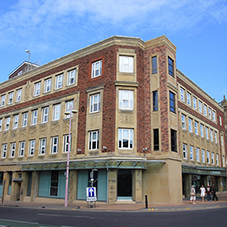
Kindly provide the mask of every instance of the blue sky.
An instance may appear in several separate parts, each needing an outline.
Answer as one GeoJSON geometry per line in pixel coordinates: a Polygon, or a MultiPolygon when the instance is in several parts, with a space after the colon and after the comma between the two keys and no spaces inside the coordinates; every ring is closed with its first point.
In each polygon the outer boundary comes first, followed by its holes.
{"type": "Polygon", "coordinates": [[[28,54],[24,52],[27,49],[31,51],[31,62],[42,65],[65,55],[114,35],[138,37],[145,41],[165,34],[177,47],[177,68],[198,85],[207,93],[218,102],[223,99],[223,95],[227,95],[227,71],[225,65],[227,65],[227,0],[108,0],[0,0],[0,83],[8,79],[8,75],[19,65],[26,60],[28,60],[28,54]]]}

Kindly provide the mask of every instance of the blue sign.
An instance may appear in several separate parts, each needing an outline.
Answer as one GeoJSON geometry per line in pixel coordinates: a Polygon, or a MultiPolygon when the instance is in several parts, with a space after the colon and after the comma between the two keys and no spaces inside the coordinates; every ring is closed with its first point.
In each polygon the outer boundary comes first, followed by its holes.
{"type": "Polygon", "coordinates": [[[87,194],[86,199],[88,201],[96,201],[97,200],[96,193],[96,187],[87,187],[86,190],[86,196],[87,194]]]}

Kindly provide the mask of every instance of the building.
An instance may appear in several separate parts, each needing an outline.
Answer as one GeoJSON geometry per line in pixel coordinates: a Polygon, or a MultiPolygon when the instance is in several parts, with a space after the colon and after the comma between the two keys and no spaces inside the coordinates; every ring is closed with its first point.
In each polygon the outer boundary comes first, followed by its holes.
{"type": "Polygon", "coordinates": [[[188,196],[191,184],[199,185],[214,182],[219,186],[226,183],[226,170],[224,161],[226,156],[225,141],[225,128],[223,123],[224,109],[207,94],[176,68],[176,46],[163,36],[145,42],[139,38],[114,36],[19,75],[11,75],[10,79],[2,83],[0,87],[1,104],[0,113],[0,145],[1,149],[0,170],[0,189],[5,200],[18,200],[23,201],[46,202],[64,201],[65,195],[65,178],[67,154],[70,140],[69,189],[69,202],[74,204],[78,200],[86,200],[86,187],[90,185],[90,172],[95,169],[94,174],[94,185],[97,189],[98,201],[104,201],[111,204],[123,201],[143,202],[146,194],[150,203],[174,203],[182,201],[183,196],[188,196]],[[64,113],[73,109],[78,110],[70,117],[64,113]]]}

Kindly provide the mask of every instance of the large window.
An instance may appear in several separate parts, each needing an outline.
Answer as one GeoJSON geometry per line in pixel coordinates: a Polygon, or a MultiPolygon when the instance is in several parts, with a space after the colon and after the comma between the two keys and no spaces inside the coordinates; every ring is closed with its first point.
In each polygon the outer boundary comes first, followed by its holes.
{"type": "Polygon", "coordinates": [[[29,156],[33,156],[35,151],[35,140],[30,140],[29,143],[29,156]]]}
{"type": "Polygon", "coordinates": [[[175,113],[175,94],[174,93],[170,91],[169,93],[170,97],[170,111],[175,113]]]}
{"type": "Polygon", "coordinates": [[[207,162],[209,165],[210,161],[210,151],[207,151],[207,162]]]}
{"type": "Polygon", "coordinates": [[[194,147],[192,146],[190,146],[190,160],[194,160],[194,147]]]}
{"type": "Polygon", "coordinates": [[[59,120],[60,118],[61,108],[61,104],[57,104],[53,106],[53,120],[59,120]]]}
{"type": "Polygon", "coordinates": [[[192,132],[192,119],[190,118],[188,118],[189,132],[192,132]]]}
{"type": "Polygon", "coordinates": [[[213,166],[214,164],[214,152],[212,152],[211,155],[211,159],[213,166]]]}
{"type": "Polygon", "coordinates": [[[200,125],[200,133],[201,137],[204,137],[204,127],[201,123],[200,125]]]}
{"type": "Polygon", "coordinates": [[[215,111],[212,111],[213,119],[213,121],[216,121],[216,115],[215,111]]]}
{"type": "Polygon", "coordinates": [[[208,127],[205,127],[205,131],[206,139],[210,138],[209,137],[208,132],[208,127]]]}
{"type": "Polygon", "coordinates": [[[52,137],[51,140],[51,153],[53,154],[58,153],[58,136],[54,136],[56,137],[52,137]]]}
{"type": "Polygon", "coordinates": [[[120,62],[119,68],[120,72],[130,73],[134,73],[133,72],[134,58],[130,56],[120,56],[119,59],[119,64],[120,62]]]}
{"type": "Polygon", "coordinates": [[[204,115],[207,115],[207,107],[208,106],[204,105],[204,115]]]}
{"type": "Polygon", "coordinates": [[[199,122],[195,121],[195,134],[198,135],[198,123],[199,122]]]}
{"type": "Polygon", "coordinates": [[[214,134],[214,138],[216,144],[217,142],[217,132],[215,130],[214,134]]]}
{"type": "Polygon", "coordinates": [[[32,114],[31,125],[36,125],[37,123],[38,114],[38,110],[34,110],[33,112],[32,110],[32,114]]]}
{"type": "Polygon", "coordinates": [[[199,162],[200,160],[200,149],[198,148],[196,148],[196,161],[199,162]]]}
{"type": "Polygon", "coordinates": [[[171,130],[171,151],[177,152],[177,131],[172,129],[171,130]]]}
{"type": "Polygon", "coordinates": [[[132,129],[118,129],[118,134],[119,148],[124,149],[132,149],[133,147],[133,134],[134,130],[132,129]]]}
{"type": "Polygon", "coordinates": [[[34,90],[34,96],[36,96],[40,95],[41,83],[42,82],[37,82],[39,83],[35,83],[34,87],[35,85],[34,90]]]}
{"type": "Polygon", "coordinates": [[[158,91],[153,91],[153,111],[158,111],[158,91]]]}
{"type": "Polygon", "coordinates": [[[213,130],[210,129],[210,140],[213,141],[213,130]]]}
{"type": "Polygon", "coordinates": [[[202,112],[202,104],[200,100],[198,101],[199,105],[198,103],[199,107],[199,110],[201,114],[202,112]]]}
{"type": "Polygon", "coordinates": [[[2,153],[1,157],[4,158],[6,158],[7,152],[7,144],[2,144],[2,153]]]}
{"type": "Polygon", "coordinates": [[[63,86],[63,74],[59,75],[58,74],[55,78],[55,88],[56,90],[62,88],[63,86]]]}
{"type": "Polygon", "coordinates": [[[22,127],[26,127],[27,125],[28,113],[26,112],[27,113],[23,113],[22,116],[22,127]]]}
{"type": "Polygon", "coordinates": [[[182,129],[185,129],[186,131],[186,116],[182,114],[182,129]]]}
{"type": "Polygon", "coordinates": [[[10,146],[10,155],[11,159],[13,157],[15,157],[16,143],[11,143],[10,146]]]}
{"type": "MultiPolygon", "coordinates": [[[[74,101],[73,100],[69,100],[71,101],[67,101],[65,104],[65,108],[66,106],[65,111],[66,113],[70,113],[71,110],[72,111],[74,108],[74,101]]],[[[70,118],[70,114],[65,114],[65,118],[70,118]]],[[[71,112],[71,118],[73,115],[73,113],[71,112]]]]}
{"type": "Polygon", "coordinates": [[[8,131],[10,127],[10,117],[6,117],[5,120],[5,131],[8,131]]]}
{"type": "Polygon", "coordinates": [[[42,123],[44,123],[48,122],[49,108],[50,107],[45,107],[43,108],[42,109],[42,123]]]}
{"type": "Polygon", "coordinates": [[[155,129],[153,130],[154,134],[154,149],[155,151],[159,150],[159,129],[155,129]]]}
{"type": "Polygon", "coordinates": [[[14,92],[10,92],[8,95],[8,104],[12,104],[13,102],[13,98],[14,92]]]}
{"type": "Polygon", "coordinates": [[[46,79],[45,82],[45,88],[44,92],[50,92],[51,90],[51,85],[52,79],[50,78],[48,79],[46,79]]]}
{"type": "MultiPolygon", "coordinates": [[[[63,151],[64,153],[68,152],[69,148],[69,135],[67,134],[68,135],[64,135],[64,142],[63,151]]],[[[70,134],[70,141],[71,143],[71,138],[72,138],[70,134]]],[[[71,145],[70,147],[70,152],[71,150],[71,145]]]]}
{"type": "Polygon", "coordinates": [[[18,89],[16,93],[16,102],[20,102],[21,100],[22,93],[22,89],[18,89]]]}
{"type": "Polygon", "coordinates": [[[18,125],[19,115],[14,115],[13,120],[13,129],[17,129],[18,127],[18,125]]]}
{"type": "Polygon", "coordinates": [[[202,162],[205,163],[205,150],[203,148],[202,153],[202,162]]]}
{"type": "Polygon", "coordinates": [[[157,56],[153,56],[155,57],[152,57],[152,74],[158,73],[157,72],[157,56]]]}
{"type": "Polygon", "coordinates": [[[20,142],[19,147],[19,157],[23,157],[24,156],[25,148],[25,141],[21,141],[23,142],[20,142]]]}
{"type": "Polygon", "coordinates": [[[219,156],[220,155],[216,154],[216,164],[218,167],[219,163],[219,156]]]}
{"type": "Polygon", "coordinates": [[[194,96],[193,98],[193,108],[196,109],[197,109],[197,100],[194,96]]]}
{"type": "Polygon", "coordinates": [[[183,101],[185,101],[185,91],[181,86],[180,91],[180,99],[183,101]]]}
{"type": "Polygon", "coordinates": [[[186,159],[187,159],[187,145],[185,144],[183,144],[183,158],[186,159]]]}
{"type": "Polygon", "coordinates": [[[92,95],[90,97],[90,112],[92,113],[100,111],[100,93],[92,95]]]}
{"type": "Polygon", "coordinates": [[[50,191],[50,196],[57,196],[58,194],[58,185],[59,171],[51,171],[51,176],[50,191]]]}
{"type": "Polygon", "coordinates": [[[2,130],[2,119],[0,119],[0,133],[2,130]]]}
{"type": "Polygon", "coordinates": [[[93,62],[92,65],[92,73],[91,77],[94,78],[102,75],[102,60],[98,60],[100,61],[93,62]]]}
{"type": "Polygon", "coordinates": [[[187,92],[187,104],[191,106],[191,94],[187,92]]]}
{"type": "Polygon", "coordinates": [[[76,69],[74,70],[72,70],[68,72],[68,80],[67,84],[70,85],[77,83],[76,82],[76,69]]]}
{"type": "Polygon", "coordinates": [[[168,66],[169,74],[172,76],[174,76],[174,62],[169,56],[168,59],[168,66]]]}
{"type": "Polygon", "coordinates": [[[98,131],[93,131],[89,132],[89,150],[95,150],[99,149],[99,131],[97,130],[98,131]]]}
{"type": "Polygon", "coordinates": [[[211,120],[212,117],[211,114],[211,110],[212,109],[208,108],[208,116],[211,120]]]}
{"type": "Polygon", "coordinates": [[[1,107],[5,106],[5,103],[6,95],[2,95],[1,98],[1,107]]]}
{"type": "Polygon", "coordinates": [[[133,91],[127,90],[119,90],[119,109],[126,110],[133,110],[133,91]]]}
{"type": "Polygon", "coordinates": [[[44,138],[40,139],[39,156],[40,155],[45,155],[46,153],[46,138],[44,138]]]}

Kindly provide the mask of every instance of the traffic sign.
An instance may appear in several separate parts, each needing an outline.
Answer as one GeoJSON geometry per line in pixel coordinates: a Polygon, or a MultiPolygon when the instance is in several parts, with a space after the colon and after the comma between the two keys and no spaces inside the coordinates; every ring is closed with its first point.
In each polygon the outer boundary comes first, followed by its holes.
{"type": "Polygon", "coordinates": [[[88,202],[93,201],[97,201],[96,192],[96,187],[87,187],[86,190],[86,199],[88,202]]]}

